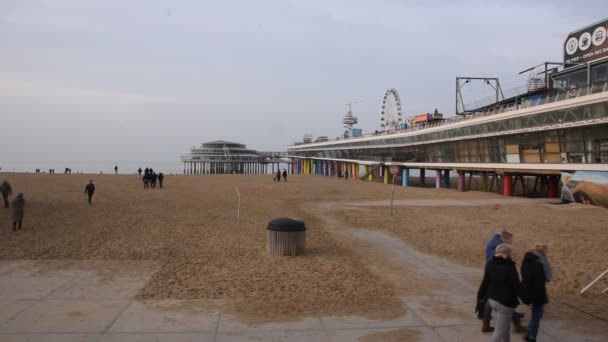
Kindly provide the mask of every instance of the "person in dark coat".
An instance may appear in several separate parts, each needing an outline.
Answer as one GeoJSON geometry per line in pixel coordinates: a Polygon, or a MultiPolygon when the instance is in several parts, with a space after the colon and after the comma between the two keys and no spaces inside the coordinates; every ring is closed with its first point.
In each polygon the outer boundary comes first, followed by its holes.
{"type": "MultiPolygon", "coordinates": [[[[486,266],[494,257],[496,247],[501,244],[504,243],[512,245],[513,239],[513,234],[506,229],[504,229],[499,233],[495,234],[488,242],[486,246],[485,254],[486,266]]],[[[488,301],[485,301],[482,319],[482,326],[481,331],[485,333],[487,332],[491,332],[495,329],[490,326],[491,314],[491,309],[488,301]]],[[[512,321],[516,332],[525,333],[526,329],[521,323],[521,318],[523,318],[525,314],[514,311],[512,321]]]]}
{"type": "Polygon", "coordinates": [[[280,182],[281,178],[281,174],[280,170],[277,170],[276,177],[277,181],[280,182]]]}
{"type": "Polygon", "coordinates": [[[151,172],[150,177],[150,183],[152,188],[155,188],[157,179],[157,174],[155,172],[151,172]]]}
{"type": "Polygon", "coordinates": [[[137,171],[138,171],[139,178],[141,178],[142,171],[141,167],[140,168],[139,167],[137,171]]]}
{"type": "Polygon", "coordinates": [[[148,189],[149,187],[150,177],[149,173],[146,172],[143,177],[142,181],[144,185],[144,189],[148,189]]]}
{"type": "Polygon", "coordinates": [[[117,164],[116,166],[115,164],[114,171],[115,169],[115,174],[117,174],[118,168],[117,164]]]}
{"type": "Polygon", "coordinates": [[[490,341],[494,342],[510,341],[510,335],[511,323],[514,311],[519,303],[518,296],[521,287],[519,276],[515,264],[511,259],[512,253],[512,247],[508,244],[504,243],[497,246],[495,255],[491,261],[486,266],[483,279],[477,294],[477,300],[480,301],[487,297],[495,322],[495,328],[490,341]]]}
{"type": "Polygon", "coordinates": [[[161,188],[162,190],[163,186],[164,174],[161,172],[159,173],[157,179],[158,177],[159,188],[161,188]]]}
{"type": "Polygon", "coordinates": [[[288,170],[284,169],[282,175],[284,182],[288,181],[287,180],[287,171],[288,170]]]}
{"type": "Polygon", "coordinates": [[[539,244],[532,250],[526,253],[521,265],[522,285],[521,297],[524,304],[531,306],[531,315],[528,326],[528,332],[526,337],[526,341],[536,341],[541,319],[544,313],[544,305],[549,302],[546,290],[546,284],[550,279],[552,275],[551,269],[548,261],[546,257],[547,246],[543,244],[539,244]]]}
{"type": "Polygon", "coordinates": [[[92,203],[92,198],[95,191],[95,187],[92,180],[91,179],[85,188],[84,192],[88,197],[88,202],[90,206],[92,203]]]}
{"type": "Polygon", "coordinates": [[[8,199],[12,194],[12,189],[10,184],[9,184],[5,179],[1,185],[0,183],[0,193],[2,193],[2,195],[4,202],[4,206],[5,208],[9,208],[9,203],[8,199]]]}
{"type": "Polygon", "coordinates": [[[21,230],[22,226],[22,223],[24,216],[25,200],[22,193],[18,193],[16,197],[12,202],[12,213],[13,227],[13,231],[16,231],[17,229],[21,230]]]}

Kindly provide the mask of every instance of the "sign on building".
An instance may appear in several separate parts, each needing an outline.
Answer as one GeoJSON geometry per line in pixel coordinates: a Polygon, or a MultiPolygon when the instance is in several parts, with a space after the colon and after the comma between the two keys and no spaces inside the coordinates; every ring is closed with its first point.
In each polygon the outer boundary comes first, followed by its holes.
{"type": "Polygon", "coordinates": [[[570,33],[566,39],[564,46],[564,64],[573,64],[584,63],[608,56],[608,40],[606,36],[608,27],[608,17],[602,21],[577,31],[570,33]]]}

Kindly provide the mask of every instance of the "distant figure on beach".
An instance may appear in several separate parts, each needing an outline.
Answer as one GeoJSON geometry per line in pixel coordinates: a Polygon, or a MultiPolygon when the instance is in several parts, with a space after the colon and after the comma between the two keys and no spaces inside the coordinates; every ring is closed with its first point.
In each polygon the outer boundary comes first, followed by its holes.
{"type": "Polygon", "coordinates": [[[139,170],[137,170],[139,178],[141,178],[142,171],[141,167],[139,168],[137,169],[139,170]]]}
{"type": "Polygon", "coordinates": [[[115,164],[114,171],[115,169],[115,174],[117,174],[118,168],[117,164],[116,166],[115,164]]]}
{"type": "Polygon", "coordinates": [[[284,169],[282,174],[284,182],[288,181],[287,180],[287,171],[288,170],[284,169]]]}
{"type": "Polygon", "coordinates": [[[25,200],[22,193],[18,193],[16,197],[12,202],[12,213],[13,227],[13,231],[16,231],[17,229],[21,230],[22,226],[22,222],[24,217],[25,200]]]}
{"type": "Polygon", "coordinates": [[[276,177],[278,182],[280,182],[281,178],[281,171],[279,170],[277,170],[276,177]]]}
{"type": "Polygon", "coordinates": [[[535,248],[525,254],[524,258],[521,265],[522,287],[522,301],[526,304],[531,306],[531,315],[528,326],[528,332],[525,341],[536,341],[541,319],[544,313],[544,305],[549,302],[546,290],[546,283],[550,281],[552,276],[551,268],[546,256],[548,246],[544,244],[538,244],[535,248]]]}
{"type": "Polygon", "coordinates": [[[144,189],[148,189],[149,187],[150,177],[149,173],[145,173],[143,177],[142,181],[144,185],[144,189]]]}
{"type": "Polygon", "coordinates": [[[163,183],[164,175],[161,171],[158,175],[159,188],[163,189],[163,183]]]}
{"type": "Polygon", "coordinates": [[[95,187],[92,180],[91,179],[85,188],[84,192],[87,196],[88,194],[88,202],[90,206],[92,203],[92,197],[95,191],[95,187]]]}
{"type": "Polygon", "coordinates": [[[154,188],[155,188],[157,180],[157,174],[155,172],[151,172],[151,176],[150,174],[151,180],[150,178],[151,183],[151,187],[154,188]]]}
{"type": "Polygon", "coordinates": [[[12,189],[10,184],[5,180],[4,180],[2,184],[0,186],[0,191],[2,194],[2,195],[4,202],[4,206],[5,208],[9,208],[9,203],[8,199],[12,194],[12,189]]]}

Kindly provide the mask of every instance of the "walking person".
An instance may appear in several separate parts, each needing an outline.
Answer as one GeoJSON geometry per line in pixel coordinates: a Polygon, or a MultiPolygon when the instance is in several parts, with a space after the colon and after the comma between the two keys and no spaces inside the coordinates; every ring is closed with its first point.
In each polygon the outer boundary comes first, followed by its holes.
{"type": "Polygon", "coordinates": [[[117,164],[116,166],[115,164],[114,171],[115,169],[115,174],[117,174],[118,168],[117,164]]]}
{"type": "Polygon", "coordinates": [[[88,197],[88,204],[91,205],[92,203],[92,198],[95,191],[95,187],[92,180],[91,179],[85,188],[84,192],[88,197]]]}
{"type": "Polygon", "coordinates": [[[477,296],[478,303],[486,297],[492,310],[492,314],[495,320],[495,327],[491,339],[492,342],[510,342],[510,335],[511,323],[514,311],[519,302],[518,295],[521,285],[515,264],[512,260],[512,246],[504,242],[496,247],[495,254],[491,261],[486,266],[483,279],[478,291],[477,296]]]}
{"type": "MultiPolygon", "coordinates": [[[[487,243],[485,253],[486,266],[492,261],[497,246],[504,243],[512,246],[513,237],[512,233],[506,229],[504,229],[499,233],[495,234],[487,243]]],[[[485,333],[494,331],[494,328],[490,324],[492,311],[488,301],[482,301],[484,308],[482,318],[482,326],[481,331],[485,333]]],[[[521,333],[526,333],[526,328],[520,323],[525,314],[514,311],[512,321],[516,332],[521,333]]]]}
{"type": "Polygon", "coordinates": [[[546,290],[546,283],[550,281],[552,274],[551,268],[546,256],[548,247],[544,244],[539,244],[532,250],[526,253],[522,262],[521,268],[522,282],[522,301],[527,305],[531,305],[531,315],[528,326],[528,332],[524,341],[531,342],[536,341],[541,319],[544,313],[544,305],[549,302],[546,290]]]}
{"type": "Polygon", "coordinates": [[[162,189],[163,187],[164,174],[161,172],[159,173],[157,179],[158,177],[159,188],[162,189]]]}
{"type": "Polygon", "coordinates": [[[137,171],[138,173],[138,177],[141,179],[142,170],[140,166],[137,171]]]}
{"type": "Polygon", "coordinates": [[[281,178],[281,171],[279,170],[277,170],[276,177],[278,182],[280,182],[281,178]]]}
{"type": "Polygon", "coordinates": [[[142,180],[144,185],[144,189],[148,189],[149,187],[150,177],[149,173],[145,173],[142,180]]]}
{"type": "Polygon", "coordinates": [[[284,169],[282,174],[284,182],[287,182],[287,171],[288,170],[284,169]]]}
{"type": "Polygon", "coordinates": [[[5,179],[1,185],[0,183],[0,191],[2,194],[2,195],[4,202],[4,206],[5,208],[9,208],[9,202],[8,200],[9,196],[12,196],[12,189],[10,184],[9,184],[5,179]]]}
{"type": "Polygon", "coordinates": [[[13,231],[21,230],[22,226],[22,223],[24,216],[25,200],[22,193],[18,193],[16,197],[12,202],[12,213],[13,227],[13,231]]]}
{"type": "Polygon", "coordinates": [[[155,188],[157,179],[157,174],[155,172],[151,172],[150,177],[150,181],[152,189],[153,188],[155,188]]]}

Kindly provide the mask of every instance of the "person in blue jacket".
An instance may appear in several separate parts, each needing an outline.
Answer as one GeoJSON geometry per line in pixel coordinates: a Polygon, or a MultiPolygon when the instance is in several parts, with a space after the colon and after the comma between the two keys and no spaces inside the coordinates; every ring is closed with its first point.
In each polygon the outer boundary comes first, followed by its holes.
{"type": "Polygon", "coordinates": [[[485,264],[486,266],[493,258],[495,254],[496,247],[502,243],[506,243],[512,246],[512,242],[513,236],[507,229],[503,229],[500,233],[495,234],[489,241],[486,246],[485,257],[485,264]]]}

